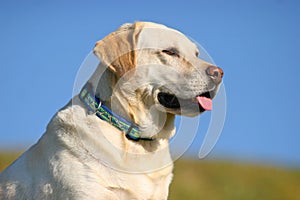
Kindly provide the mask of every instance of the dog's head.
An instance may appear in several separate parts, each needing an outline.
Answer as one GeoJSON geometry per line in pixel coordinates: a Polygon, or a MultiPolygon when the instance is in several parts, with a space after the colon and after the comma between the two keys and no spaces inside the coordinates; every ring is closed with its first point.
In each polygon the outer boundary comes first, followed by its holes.
{"type": "Polygon", "coordinates": [[[181,33],[173,29],[168,28],[162,25],[146,22],[138,22],[134,24],[126,24],[122,26],[116,31],[97,43],[94,51],[97,56],[120,78],[130,71],[135,73],[136,79],[141,78],[135,82],[141,87],[135,92],[141,92],[141,88],[146,87],[147,91],[142,91],[142,93],[152,94],[153,100],[159,107],[162,107],[170,113],[192,115],[211,109],[210,101],[216,94],[223,75],[223,70],[211,64],[199,59],[199,51],[195,43],[194,43],[181,33]]]}
{"type": "Polygon", "coordinates": [[[153,110],[153,105],[155,105],[155,109],[171,114],[194,116],[212,108],[212,99],[216,94],[223,75],[222,69],[200,59],[197,45],[180,32],[162,25],[148,22],[137,22],[133,24],[125,24],[117,30],[98,42],[93,51],[110,70],[120,82],[119,87],[120,93],[118,99],[123,98],[127,103],[129,115],[133,116],[135,123],[141,121],[138,116],[146,117],[145,111],[153,110]]]}

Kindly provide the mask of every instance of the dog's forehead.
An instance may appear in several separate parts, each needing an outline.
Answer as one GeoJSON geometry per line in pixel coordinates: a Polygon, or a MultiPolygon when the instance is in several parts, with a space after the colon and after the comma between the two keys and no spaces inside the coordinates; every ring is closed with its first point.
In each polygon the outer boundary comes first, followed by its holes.
{"type": "Polygon", "coordinates": [[[161,49],[176,48],[182,53],[192,53],[194,54],[196,50],[197,52],[197,47],[195,43],[194,43],[189,39],[182,33],[174,29],[172,29],[162,25],[158,25],[154,26],[147,26],[143,27],[138,37],[137,44],[137,48],[140,49],[161,49]]]}

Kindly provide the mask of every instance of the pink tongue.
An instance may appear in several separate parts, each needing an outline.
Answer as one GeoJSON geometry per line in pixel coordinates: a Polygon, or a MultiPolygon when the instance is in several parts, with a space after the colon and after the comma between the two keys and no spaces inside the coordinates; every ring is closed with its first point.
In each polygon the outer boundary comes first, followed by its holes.
{"type": "Polygon", "coordinates": [[[198,102],[203,108],[203,109],[208,110],[212,110],[212,100],[209,98],[202,96],[197,96],[196,98],[198,102]]]}

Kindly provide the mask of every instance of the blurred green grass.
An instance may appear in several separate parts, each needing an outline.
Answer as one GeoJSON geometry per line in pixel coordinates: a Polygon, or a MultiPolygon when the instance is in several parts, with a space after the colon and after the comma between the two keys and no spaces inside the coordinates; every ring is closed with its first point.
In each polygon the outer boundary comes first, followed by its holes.
{"type": "MultiPolygon", "coordinates": [[[[174,178],[170,188],[169,200],[197,200],[201,199],[210,200],[300,200],[300,170],[292,169],[287,169],[269,166],[264,166],[231,162],[223,161],[202,161],[181,159],[175,162],[174,174],[174,178]]],[[[0,172],[21,154],[17,152],[18,153],[0,153],[0,172]]]]}
{"type": "Polygon", "coordinates": [[[278,168],[270,166],[263,166],[257,165],[217,161],[180,160],[175,163],[174,178],[170,190],[170,200],[184,199],[193,200],[205,199],[208,200],[300,200],[300,170],[278,168]]]}

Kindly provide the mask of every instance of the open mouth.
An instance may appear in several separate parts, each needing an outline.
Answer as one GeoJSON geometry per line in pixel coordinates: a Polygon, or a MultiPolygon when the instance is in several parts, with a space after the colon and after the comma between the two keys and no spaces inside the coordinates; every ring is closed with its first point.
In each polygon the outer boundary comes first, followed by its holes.
{"type": "Polygon", "coordinates": [[[189,106],[189,105],[197,103],[199,107],[199,111],[202,112],[206,111],[207,110],[212,110],[212,99],[210,93],[208,92],[203,93],[199,95],[192,99],[184,99],[178,98],[173,94],[171,94],[163,92],[159,92],[157,97],[160,104],[161,104],[165,107],[171,109],[179,109],[183,106],[189,106]]]}

